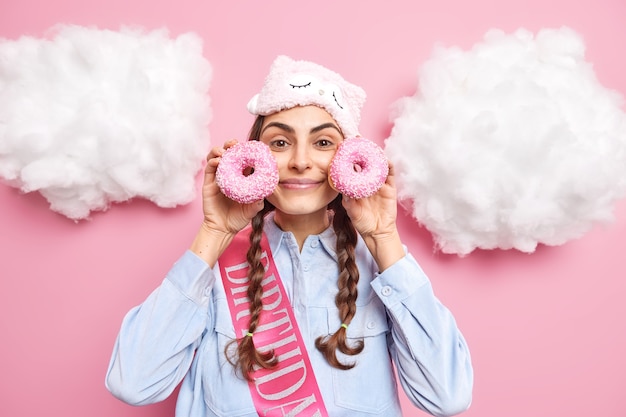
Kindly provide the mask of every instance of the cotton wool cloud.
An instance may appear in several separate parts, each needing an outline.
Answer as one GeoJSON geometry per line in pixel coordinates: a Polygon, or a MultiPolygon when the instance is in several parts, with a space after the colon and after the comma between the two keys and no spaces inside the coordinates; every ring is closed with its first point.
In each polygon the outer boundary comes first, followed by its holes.
{"type": "Polygon", "coordinates": [[[465,256],[476,249],[514,249],[532,254],[539,244],[554,246],[582,236],[596,224],[611,222],[615,202],[624,197],[626,190],[626,118],[621,94],[602,86],[586,58],[583,38],[572,29],[564,27],[559,29],[544,29],[534,34],[522,28],[511,35],[498,30],[491,30],[469,50],[439,46],[418,71],[418,89],[414,96],[399,99],[392,116],[393,128],[385,143],[385,151],[396,168],[399,196],[417,221],[432,233],[437,251],[465,256]]]}
{"type": "Polygon", "coordinates": [[[91,212],[106,210],[111,204],[138,198],[146,199],[162,207],[172,207],[190,202],[195,196],[195,178],[209,147],[208,125],[212,116],[208,92],[212,74],[211,65],[202,55],[202,40],[191,32],[171,38],[166,29],[150,31],[134,28],[123,28],[118,31],[64,25],[56,27],[46,38],[22,37],[16,40],[0,39],[0,179],[24,192],[40,192],[53,210],[75,220],[88,218],[91,212]]]}

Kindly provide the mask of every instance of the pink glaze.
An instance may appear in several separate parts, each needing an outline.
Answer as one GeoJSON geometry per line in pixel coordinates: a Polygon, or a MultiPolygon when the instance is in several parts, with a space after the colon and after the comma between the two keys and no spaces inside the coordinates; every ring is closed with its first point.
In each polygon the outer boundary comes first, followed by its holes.
{"type": "Polygon", "coordinates": [[[243,204],[248,204],[262,199],[272,194],[279,181],[277,163],[268,146],[262,142],[254,141],[240,142],[226,150],[222,156],[216,172],[216,182],[224,195],[233,200],[243,204]],[[254,169],[252,174],[246,176],[245,171],[250,168],[254,169]]]}
{"type": "Polygon", "coordinates": [[[333,187],[346,196],[353,198],[364,198],[375,194],[385,182],[389,171],[388,161],[383,151],[377,144],[370,140],[362,138],[347,138],[340,145],[331,163],[329,176],[333,187]]]}

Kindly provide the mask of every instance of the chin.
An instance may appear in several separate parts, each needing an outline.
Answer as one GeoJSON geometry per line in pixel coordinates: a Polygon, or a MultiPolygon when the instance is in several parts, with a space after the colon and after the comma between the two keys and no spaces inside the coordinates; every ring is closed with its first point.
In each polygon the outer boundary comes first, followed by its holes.
{"type": "Polygon", "coordinates": [[[308,204],[299,204],[297,205],[291,204],[287,205],[274,206],[279,210],[284,213],[290,215],[307,215],[315,213],[323,209],[325,210],[326,206],[319,207],[308,204]]]}
{"type": "Polygon", "coordinates": [[[326,210],[328,205],[336,196],[322,199],[311,196],[303,196],[299,198],[289,198],[288,201],[281,199],[268,198],[268,201],[278,210],[289,215],[306,215],[316,213],[322,210],[326,210]]]}

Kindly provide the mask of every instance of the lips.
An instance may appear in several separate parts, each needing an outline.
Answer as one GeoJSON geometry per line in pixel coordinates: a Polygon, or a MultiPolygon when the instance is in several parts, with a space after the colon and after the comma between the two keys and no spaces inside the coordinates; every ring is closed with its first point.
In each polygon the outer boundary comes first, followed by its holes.
{"type": "Polygon", "coordinates": [[[278,183],[285,189],[292,189],[296,190],[301,189],[310,189],[318,186],[323,182],[321,181],[304,178],[292,178],[283,180],[278,183]]]}

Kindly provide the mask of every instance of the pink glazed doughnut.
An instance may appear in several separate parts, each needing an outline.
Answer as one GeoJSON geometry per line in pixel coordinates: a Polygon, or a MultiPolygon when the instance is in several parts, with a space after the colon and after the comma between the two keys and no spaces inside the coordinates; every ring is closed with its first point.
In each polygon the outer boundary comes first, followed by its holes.
{"type": "Polygon", "coordinates": [[[262,199],[272,194],[279,181],[277,163],[268,146],[263,142],[253,140],[244,142],[240,142],[229,148],[224,152],[216,171],[216,182],[224,195],[233,200],[243,204],[248,204],[262,199]],[[252,173],[247,176],[245,172],[252,169],[252,173]]]}
{"type": "Polygon", "coordinates": [[[330,166],[329,175],[331,185],[339,192],[351,198],[364,198],[375,194],[385,182],[389,172],[388,162],[383,150],[373,141],[363,138],[346,138],[339,146],[330,166]]]}

